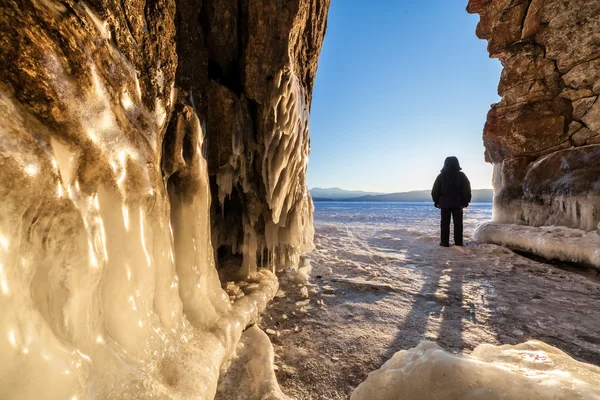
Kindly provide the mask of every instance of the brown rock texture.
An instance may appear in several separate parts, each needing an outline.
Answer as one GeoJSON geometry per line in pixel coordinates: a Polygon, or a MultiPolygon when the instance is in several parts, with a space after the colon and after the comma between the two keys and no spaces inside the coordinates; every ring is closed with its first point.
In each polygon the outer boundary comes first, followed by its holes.
{"type": "MultiPolygon", "coordinates": [[[[312,248],[312,202],[305,183],[306,161],[309,151],[308,122],[312,89],[325,30],[329,0],[297,0],[288,2],[209,0],[199,6],[197,1],[182,1],[180,17],[184,25],[193,27],[198,17],[201,22],[201,32],[194,38],[185,33],[179,39],[196,51],[203,50],[206,75],[182,89],[191,93],[197,106],[205,116],[207,154],[213,201],[213,244],[223,265],[232,266],[235,279],[237,266],[242,265],[241,276],[256,270],[257,265],[281,268],[297,264],[301,253],[312,248]]],[[[196,57],[189,57],[182,62],[195,63],[188,68],[196,75],[196,57]]],[[[179,59],[187,57],[184,51],[179,59]]]]}
{"type": "MultiPolygon", "coordinates": [[[[299,253],[312,249],[312,204],[305,184],[306,162],[309,150],[308,121],[312,89],[325,27],[328,1],[305,1],[275,2],[254,0],[240,3],[237,21],[225,26],[237,25],[238,37],[236,43],[227,47],[238,49],[236,54],[221,55],[224,44],[209,50],[209,78],[211,82],[207,118],[208,159],[212,185],[215,189],[213,221],[216,228],[213,238],[219,257],[230,263],[242,262],[242,272],[252,271],[256,264],[284,267],[297,264],[299,253]]],[[[225,43],[228,33],[218,30],[205,30],[208,43],[225,43]]],[[[212,26],[219,23],[218,12],[200,16],[212,26]]],[[[219,1],[209,1],[202,9],[224,11],[219,1]]]]}
{"type": "Polygon", "coordinates": [[[600,100],[600,2],[593,0],[470,0],[466,11],[481,15],[476,34],[479,38],[488,40],[488,50],[491,57],[499,59],[504,67],[498,89],[502,100],[491,107],[484,130],[483,139],[486,150],[486,160],[494,164],[495,216],[498,222],[513,223],[523,222],[532,225],[557,224],[594,231],[600,220],[600,176],[597,169],[600,164],[600,100]]]}

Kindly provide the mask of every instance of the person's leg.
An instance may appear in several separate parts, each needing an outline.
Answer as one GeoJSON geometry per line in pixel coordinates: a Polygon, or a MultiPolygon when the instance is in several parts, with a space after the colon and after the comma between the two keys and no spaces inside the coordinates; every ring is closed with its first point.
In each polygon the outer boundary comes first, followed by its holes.
{"type": "Polygon", "coordinates": [[[463,209],[452,209],[452,217],[454,225],[454,239],[455,245],[462,246],[463,244],[463,209]]]}
{"type": "Polygon", "coordinates": [[[449,246],[450,225],[451,213],[451,209],[441,209],[441,238],[440,245],[447,247],[449,246]]]}

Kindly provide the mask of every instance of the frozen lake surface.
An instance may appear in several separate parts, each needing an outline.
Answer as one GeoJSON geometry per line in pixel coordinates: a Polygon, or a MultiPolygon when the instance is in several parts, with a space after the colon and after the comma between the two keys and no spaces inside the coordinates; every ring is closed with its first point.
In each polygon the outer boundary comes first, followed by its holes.
{"type": "MultiPolygon", "coordinates": [[[[416,202],[314,202],[315,210],[314,217],[316,226],[322,223],[341,223],[379,226],[389,228],[404,229],[422,235],[435,235],[439,234],[440,210],[435,208],[432,203],[416,202]]],[[[491,221],[492,215],[492,203],[472,203],[464,212],[464,231],[465,237],[471,237],[477,226],[483,223],[491,221]]]]}
{"type": "MultiPolygon", "coordinates": [[[[554,348],[564,351],[579,361],[600,365],[600,281],[595,280],[523,257],[504,247],[467,240],[464,247],[439,247],[439,211],[429,203],[385,203],[315,202],[315,250],[307,255],[300,272],[289,270],[279,276],[280,290],[258,325],[269,333],[276,353],[277,378],[284,393],[297,400],[327,399],[347,400],[369,372],[382,368],[356,391],[353,400],[422,399],[549,399],[600,399],[600,368],[578,362],[554,348]],[[474,382],[486,391],[482,393],[469,392],[470,383],[457,387],[454,382],[474,382]],[[421,377],[432,376],[436,370],[435,387],[421,377]]],[[[492,219],[490,203],[471,205],[465,212],[465,235],[470,238],[478,225],[492,219]]],[[[552,234],[563,234],[562,230],[550,229],[552,234]]]]}

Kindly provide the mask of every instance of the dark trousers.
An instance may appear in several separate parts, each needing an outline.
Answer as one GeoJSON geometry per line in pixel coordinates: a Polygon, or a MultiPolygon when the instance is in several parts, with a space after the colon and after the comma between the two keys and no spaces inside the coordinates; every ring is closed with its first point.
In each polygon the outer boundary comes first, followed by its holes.
{"type": "Polygon", "coordinates": [[[453,221],[454,227],[454,241],[456,245],[463,245],[463,209],[441,209],[441,244],[449,244],[450,228],[450,224],[451,216],[453,221]]]}

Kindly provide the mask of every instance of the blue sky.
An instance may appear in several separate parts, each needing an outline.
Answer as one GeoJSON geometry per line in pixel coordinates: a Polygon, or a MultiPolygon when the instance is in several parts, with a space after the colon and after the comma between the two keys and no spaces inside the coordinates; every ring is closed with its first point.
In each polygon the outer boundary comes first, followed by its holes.
{"type": "Polygon", "coordinates": [[[479,16],[466,14],[466,0],[332,0],[325,39],[314,89],[311,116],[311,152],[308,177],[309,187],[340,187],[345,189],[390,192],[395,192],[430,188],[447,155],[456,155],[474,188],[491,188],[492,165],[484,163],[484,150],[481,136],[489,106],[498,101],[497,86],[501,71],[500,62],[488,58],[486,43],[474,35],[479,16]]]}

